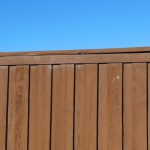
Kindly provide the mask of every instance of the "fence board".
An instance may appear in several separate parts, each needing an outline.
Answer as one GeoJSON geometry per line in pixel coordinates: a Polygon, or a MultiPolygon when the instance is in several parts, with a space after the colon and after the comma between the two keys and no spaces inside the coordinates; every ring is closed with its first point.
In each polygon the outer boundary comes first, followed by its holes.
{"type": "Polygon", "coordinates": [[[73,148],[73,113],[74,87],[74,65],[54,65],[53,68],[53,92],[52,99],[53,97],[52,106],[52,150],[72,150],[73,148]]]}
{"type": "Polygon", "coordinates": [[[10,80],[9,95],[9,100],[8,119],[8,150],[27,150],[27,136],[28,118],[28,92],[29,74],[29,67],[27,66],[12,66],[14,67],[10,67],[10,80]]]}
{"type": "Polygon", "coordinates": [[[147,73],[146,64],[142,63],[134,63],[132,64],[125,64],[124,67],[124,115],[124,150],[147,150],[147,101],[146,97],[147,93],[147,82],[146,84],[147,78],[147,73]]]}
{"type": "Polygon", "coordinates": [[[87,65],[77,65],[76,68],[76,75],[75,94],[75,150],[96,150],[97,134],[97,88],[97,65],[93,64],[89,65],[85,64],[87,65]]]}
{"type": "Polygon", "coordinates": [[[50,134],[50,118],[51,98],[51,67],[50,65],[42,66],[44,65],[40,65],[36,66],[31,66],[30,75],[30,109],[29,134],[29,150],[49,150],[50,134]]]}
{"type": "Polygon", "coordinates": [[[122,150],[122,65],[120,64],[101,64],[103,65],[99,65],[99,133],[99,150],[122,150]]]}
{"type": "Polygon", "coordinates": [[[31,56],[48,55],[74,55],[81,54],[79,55],[88,54],[110,54],[127,53],[142,53],[140,52],[145,53],[150,52],[150,47],[134,47],[132,48],[118,48],[114,49],[116,48],[111,49],[113,48],[107,49],[90,49],[74,50],[61,50],[57,51],[59,50],[51,51],[53,50],[49,51],[37,51],[21,52],[0,52],[0,57],[17,56],[31,56]]]}
{"type": "Polygon", "coordinates": [[[90,64],[97,63],[111,63],[130,62],[150,62],[150,53],[133,53],[129,54],[129,53],[124,54],[120,53],[122,54],[94,54],[76,55],[53,55],[35,56],[14,56],[4,57],[0,57],[0,65],[21,65],[40,64],[76,64],[74,63],[78,64],[85,63],[83,64],[92,63],[90,64]]]}
{"type": "Polygon", "coordinates": [[[148,150],[150,150],[150,65],[148,62],[148,66],[147,70],[148,68],[147,74],[148,72],[147,76],[148,74],[147,81],[148,79],[147,83],[148,87],[147,85],[148,91],[147,89],[148,94],[147,103],[148,106],[147,107],[148,111],[147,109],[148,113],[147,116],[148,114],[148,128],[147,126],[148,130],[148,150]]]}
{"type": "Polygon", "coordinates": [[[0,140],[0,150],[150,150],[150,104],[149,100],[150,92],[150,53],[149,48],[136,48],[132,49],[118,49],[103,51],[96,50],[53,52],[0,53],[0,140]]]}
{"type": "Polygon", "coordinates": [[[7,113],[6,115],[7,101],[7,90],[8,74],[8,68],[6,65],[5,67],[1,66],[0,69],[0,148],[1,150],[5,150],[5,144],[6,140],[5,142],[6,137],[5,139],[6,135],[6,119],[7,113]]]}

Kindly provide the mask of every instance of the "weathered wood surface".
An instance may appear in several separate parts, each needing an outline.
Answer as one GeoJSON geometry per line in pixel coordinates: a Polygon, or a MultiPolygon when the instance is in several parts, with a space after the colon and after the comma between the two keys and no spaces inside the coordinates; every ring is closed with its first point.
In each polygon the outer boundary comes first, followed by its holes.
{"type": "Polygon", "coordinates": [[[86,54],[102,54],[106,53],[104,54],[117,53],[139,53],[150,52],[150,47],[132,47],[130,48],[118,48],[102,49],[89,49],[73,50],[65,50],[45,51],[41,50],[43,51],[36,51],[20,52],[0,52],[0,57],[15,56],[30,56],[47,55],[76,55],[81,54],[79,55],[86,54]]]}
{"type": "Polygon", "coordinates": [[[53,68],[53,83],[52,106],[52,141],[51,146],[52,150],[56,150],[58,149],[65,150],[69,150],[73,149],[73,114],[74,94],[74,65],[54,65],[53,68]]]}
{"type": "Polygon", "coordinates": [[[95,149],[96,150],[96,143],[97,139],[96,135],[97,131],[97,87],[97,65],[89,64],[90,65],[85,64],[87,65],[77,65],[76,68],[76,74],[75,93],[75,150],[93,150],[95,149]]]}
{"type": "Polygon", "coordinates": [[[0,148],[1,150],[5,150],[6,136],[6,124],[7,108],[7,93],[8,77],[8,67],[6,66],[3,67],[2,65],[0,68],[0,148]]]}
{"type": "Polygon", "coordinates": [[[98,63],[110,63],[129,62],[150,62],[150,53],[139,53],[131,54],[127,53],[129,54],[96,54],[78,55],[55,55],[37,56],[14,56],[4,57],[0,57],[0,65],[37,65],[42,64],[40,65],[47,64],[75,64],[98,63]]]}
{"type": "Polygon", "coordinates": [[[99,150],[121,150],[122,148],[122,64],[101,64],[103,65],[99,65],[99,121],[99,146],[99,150]]]}
{"type": "Polygon", "coordinates": [[[29,111],[30,109],[29,120],[30,124],[29,125],[29,149],[32,150],[39,150],[44,149],[42,150],[47,150],[49,149],[50,133],[50,127],[51,99],[51,67],[50,65],[42,66],[44,65],[39,65],[37,66],[31,66],[30,71],[30,106],[29,111]]]}
{"type": "Polygon", "coordinates": [[[7,149],[10,150],[27,150],[27,140],[28,134],[27,136],[28,126],[28,100],[29,74],[29,67],[27,66],[12,66],[11,68],[10,66],[9,83],[9,98],[8,117],[8,122],[7,149]]]}
{"type": "Polygon", "coordinates": [[[124,69],[124,88],[123,86],[124,92],[124,98],[123,96],[124,102],[124,126],[123,124],[124,130],[124,150],[147,150],[147,69],[146,64],[142,63],[134,63],[132,64],[125,64],[124,69]]]}
{"type": "Polygon", "coordinates": [[[150,94],[150,48],[115,49],[101,50],[97,50],[49,52],[6,53],[0,53],[0,150],[149,150],[150,144],[150,104],[149,100],[150,94]]]}

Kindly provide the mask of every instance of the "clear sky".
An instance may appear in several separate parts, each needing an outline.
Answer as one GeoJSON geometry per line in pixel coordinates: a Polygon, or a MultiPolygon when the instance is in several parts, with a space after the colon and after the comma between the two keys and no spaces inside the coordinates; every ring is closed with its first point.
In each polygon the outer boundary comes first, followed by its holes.
{"type": "Polygon", "coordinates": [[[150,46],[150,0],[144,1],[146,0],[73,0],[75,1],[69,0],[0,0],[0,51],[19,51],[48,50],[79,49],[102,48],[132,47],[143,46],[150,46]]]}

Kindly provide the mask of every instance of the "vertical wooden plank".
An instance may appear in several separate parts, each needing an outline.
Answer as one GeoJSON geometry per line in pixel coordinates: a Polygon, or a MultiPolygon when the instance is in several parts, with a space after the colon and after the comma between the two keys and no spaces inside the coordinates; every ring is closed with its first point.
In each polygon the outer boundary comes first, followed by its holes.
{"type": "Polygon", "coordinates": [[[50,117],[51,97],[51,66],[49,65],[40,65],[36,66],[31,66],[30,75],[30,106],[29,132],[29,150],[49,150],[50,134],[50,117]]]}
{"type": "Polygon", "coordinates": [[[148,103],[148,108],[147,106],[148,110],[148,150],[150,150],[150,63],[148,63],[148,71],[147,69],[148,73],[147,75],[149,76],[147,77],[148,81],[147,80],[148,85],[147,87],[148,89],[148,99],[147,97],[148,103]]]}
{"type": "Polygon", "coordinates": [[[146,103],[147,95],[147,73],[146,64],[144,63],[134,63],[132,64],[125,64],[124,67],[124,150],[147,150],[147,101],[146,103]]]}
{"type": "Polygon", "coordinates": [[[98,144],[99,150],[122,150],[122,64],[100,64],[99,67],[99,127],[99,146],[98,144]]]}
{"type": "Polygon", "coordinates": [[[97,106],[97,65],[95,64],[86,64],[84,65],[77,65],[76,68],[76,75],[75,94],[75,150],[96,150],[97,136],[96,138],[97,132],[97,106]]]}
{"type": "Polygon", "coordinates": [[[27,66],[12,66],[14,67],[10,67],[10,71],[9,96],[9,100],[8,119],[8,141],[7,146],[8,150],[27,150],[27,136],[28,118],[28,91],[29,73],[29,67],[27,66]]]}
{"type": "Polygon", "coordinates": [[[53,68],[53,88],[52,115],[52,150],[72,150],[73,148],[73,107],[74,79],[74,65],[54,65],[53,68]]]}
{"type": "Polygon", "coordinates": [[[5,142],[6,130],[6,115],[7,99],[7,90],[8,74],[8,67],[6,66],[0,66],[0,150],[5,150],[5,144],[6,140],[5,142]]]}

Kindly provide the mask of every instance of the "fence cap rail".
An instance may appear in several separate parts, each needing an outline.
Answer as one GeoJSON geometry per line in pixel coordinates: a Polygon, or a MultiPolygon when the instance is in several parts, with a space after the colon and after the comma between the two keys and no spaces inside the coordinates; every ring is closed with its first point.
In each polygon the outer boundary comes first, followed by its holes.
{"type": "Polygon", "coordinates": [[[128,48],[119,48],[103,49],[89,49],[73,50],[66,50],[44,51],[35,51],[19,52],[0,52],[0,57],[15,56],[31,56],[48,55],[75,55],[96,54],[108,54],[129,53],[150,53],[150,47],[132,47],[128,48]]]}

